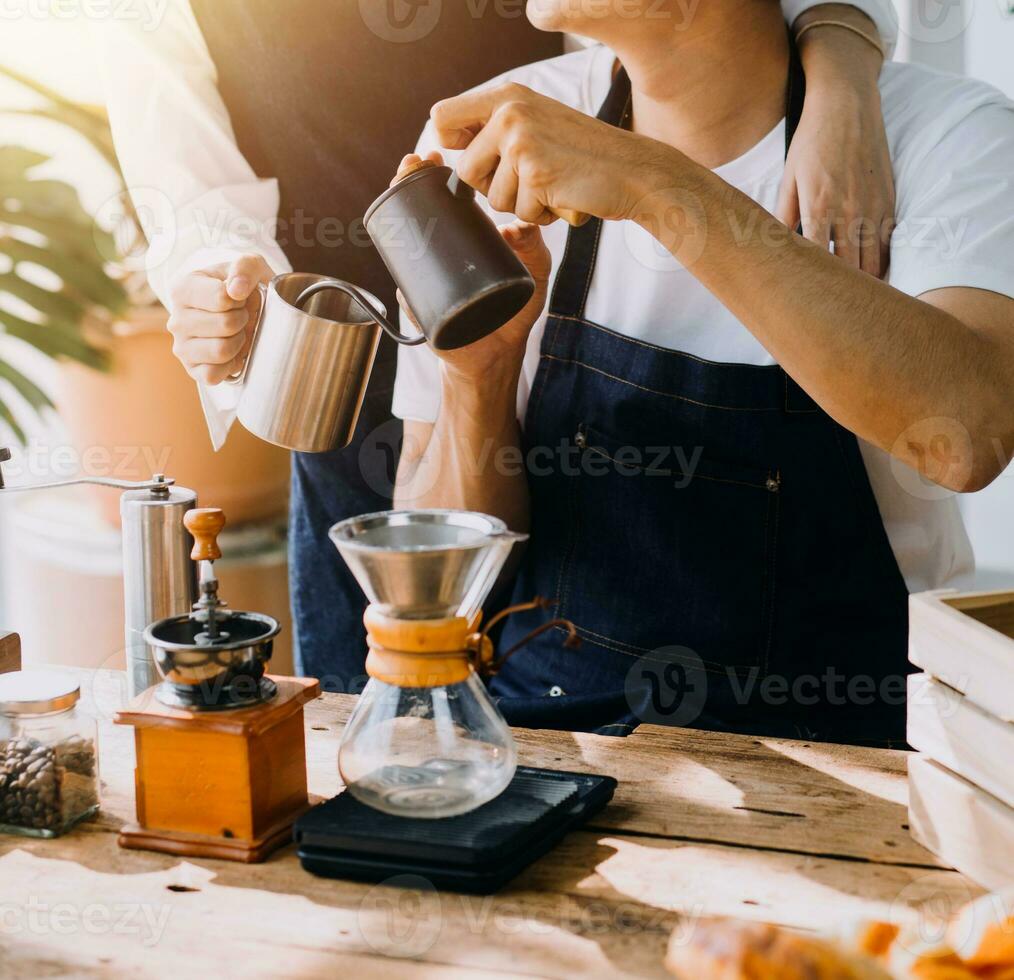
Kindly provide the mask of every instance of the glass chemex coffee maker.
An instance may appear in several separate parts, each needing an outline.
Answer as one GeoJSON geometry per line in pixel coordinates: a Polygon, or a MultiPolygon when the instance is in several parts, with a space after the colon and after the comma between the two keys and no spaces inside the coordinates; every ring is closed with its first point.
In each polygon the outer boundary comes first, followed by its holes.
{"type": "Polygon", "coordinates": [[[480,629],[481,610],[516,543],[526,540],[492,516],[457,510],[416,510],[378,513],[345,520],[331,528],[331,538],[371,602],[364,617],[368,639],[366,666],[370,679],[344,731],[337,762],[346,790],[297,819],[293,833],[302,867],[315,875],[414,887],[422,879],[437,888],[475,894],[495,892],[610,801],[617,781],[609,776],[520,766],[513,736],[482,682],[530,638],[556,626],[566,630],[565,648],[580,645],[574,624],[550,617],[510,649],[495,655],[488,631],[510,613],[549,608],[554,604],[539,598],[501,610],[480,629]]]}
{"type": "Polygon", "coordinates": [[[365,616],[369,647],[366,666],[370,679],[345,730],[339,752],[339,770],[350,794],[363,803],[389,814],[419,818],[441,818],[466,813],[497,797],[510,783],[516,771],[516,747],[509,729],[480,679],[495,666],[492,642],[479,628],[480,612],[514,545],[528,536],[510,532],[501,520],[481,514],[447,509],[373,513],[344,521],[331,528],[330,537],[371,602],[365,616]]]}

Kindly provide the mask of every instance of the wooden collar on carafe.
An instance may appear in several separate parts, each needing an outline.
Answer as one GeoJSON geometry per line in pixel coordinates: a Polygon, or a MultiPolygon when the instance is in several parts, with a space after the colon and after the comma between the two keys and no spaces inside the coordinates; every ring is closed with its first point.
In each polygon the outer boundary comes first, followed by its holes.
{"type": "Polygon", "coordinates": [[[471,622],[461,617],[432,620],[408,620],[391,617],[372,605],[367,608],[364,618],[368,636],[367,674],[375,679],[398,687],[439,687],[463,682],[483,663],[491,662],[494,655],[490,639],[478,635],[479,615],[471,622]]]}

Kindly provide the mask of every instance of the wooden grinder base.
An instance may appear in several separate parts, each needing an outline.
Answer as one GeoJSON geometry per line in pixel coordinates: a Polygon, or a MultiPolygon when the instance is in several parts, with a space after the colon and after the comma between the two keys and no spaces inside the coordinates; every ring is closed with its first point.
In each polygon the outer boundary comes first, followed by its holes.
{"type": "Polygon", "coordinates": [[[137,823],[124,826],[119,837],[120,847],[251,863],[263,861],[269,854],[290,841],[292,823],[308,809],[303,705],[320,695],[319,683],[315,679],[274,677],[279,694],[269,702],[244,709],[220,711],[197,711],[165,706],[154,697],[154,687],[138,696],[114,721],[135,727],[136,766],[135,775],[137,823]]]}

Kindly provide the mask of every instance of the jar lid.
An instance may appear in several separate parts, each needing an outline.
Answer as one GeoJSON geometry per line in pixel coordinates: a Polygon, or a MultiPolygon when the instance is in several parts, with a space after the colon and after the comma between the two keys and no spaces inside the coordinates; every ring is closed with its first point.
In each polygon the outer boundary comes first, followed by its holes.
{"type": "Polygon", "coordinates": [[[10,716],[34,715],[64,711],[73,707],[80,698],[80,684],[71,674],[55,671],[21,671],[0,675],[0,714],[10,716]]]}

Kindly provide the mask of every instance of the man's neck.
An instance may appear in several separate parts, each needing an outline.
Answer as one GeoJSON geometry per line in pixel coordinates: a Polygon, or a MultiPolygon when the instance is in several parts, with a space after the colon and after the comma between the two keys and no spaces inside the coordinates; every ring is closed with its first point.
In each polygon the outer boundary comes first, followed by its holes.
{"type": "Polygon", "coordinates": [[[700,2],[691,23],[684,30],[658,31],[647,37],[612,39],[612,45],[631,78],[634,131],[670,144],[699,163],[712,169],[737,158],[761,140],[784,116],[789,53],[787,33],[779,5],[771,0],[724,0],[720,3],[700,2]]]}

